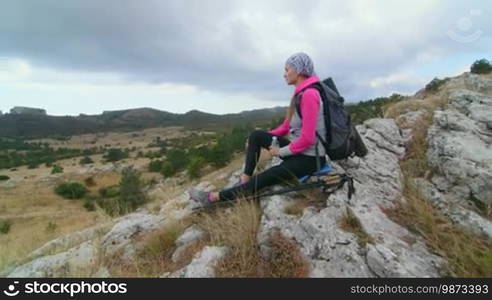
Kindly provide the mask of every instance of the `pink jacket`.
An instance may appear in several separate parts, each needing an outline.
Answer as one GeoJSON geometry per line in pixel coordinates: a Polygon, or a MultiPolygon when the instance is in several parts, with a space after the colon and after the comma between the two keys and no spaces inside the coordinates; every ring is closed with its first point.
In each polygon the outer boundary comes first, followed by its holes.
{"type": "MultiPolygon", "coordinates": [[[[302,115],[302,121],[301,136],[292,142],[287,146],[280,148],[280,155],[282,157],[295,154],[299,154],[303,152],[315,143],[316,139],[316,134],[317,120],[320,107],[320,97],[319,92],[315,89],[309,88],[303,92],[300,104],[302,115]]],[[[291,128],[289,120],[285,119],[283,123],[278,127],[268,132],[276,136],[284,136],[288,134],[291,128]]],[[[316,76],[311,76],[295,87],[294,96],[298,94],[302,89],[314,83],[319,82],[319,78],[316,76]]]]}

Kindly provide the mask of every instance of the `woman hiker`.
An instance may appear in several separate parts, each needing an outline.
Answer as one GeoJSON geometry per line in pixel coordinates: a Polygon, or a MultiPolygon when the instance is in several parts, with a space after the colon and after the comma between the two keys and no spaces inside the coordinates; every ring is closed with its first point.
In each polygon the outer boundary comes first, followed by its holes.
{"type": "Polygon", "coordinates": [[[234,187],[217,192],[206,192],[192,187],[188,192],[191,199],[199,203],[203,208],[217,201],[229,201],[241,196],[256,193],[263,188],[311,174],[317,170],[316,155],[316,145],[318,145],[318,153],[321,167],[325,164],[325,150],[322,143],[316,143],[316,130],[321,136],[325,136],[325,128],[323,116],[322,102],[318,91],[314,88],[305,88],[319,81],[319,78],[315,75],[313,63],[310,57],[304,53],[296,53],[286,60],[284,77],[288,85],[294,85],[295,89],[283,123],[277,128],[269,131],[257,130],[251,133],[248,139],[245,168],[240,181],[234,187]],[[270,168],[258,174],[253,175],[258,160],[261,152],[261,148],[267,149],[272,156],[278,156],[282,160],[281,164],[270,168]],[[296,101],[300,101],[302,120],[296,110],[296,101]],[[272,141],[274,136],[278,137],[279,147],[272,147],[272,141]],[[290,133],[291,141],[284,137],[290,133]]]}

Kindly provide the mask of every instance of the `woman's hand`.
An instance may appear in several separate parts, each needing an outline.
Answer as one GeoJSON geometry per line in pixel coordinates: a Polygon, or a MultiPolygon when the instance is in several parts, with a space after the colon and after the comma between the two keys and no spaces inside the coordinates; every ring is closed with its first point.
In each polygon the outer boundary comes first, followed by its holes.
{"type": "Polygon", "coordinates": [[[279,147],[274,147],[270,146],[269,149],[269,153],[273,156],[279,156],[279,147]]]}

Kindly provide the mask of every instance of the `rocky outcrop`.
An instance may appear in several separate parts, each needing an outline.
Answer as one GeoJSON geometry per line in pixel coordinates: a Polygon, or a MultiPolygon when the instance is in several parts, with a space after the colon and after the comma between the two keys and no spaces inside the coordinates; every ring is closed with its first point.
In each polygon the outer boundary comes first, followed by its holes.
{"type": "Polygon", "coordinates": [[[435,173],[431,180],[432,186],[419,180],[419,185],[428,199],[438,204],[442,211],[457,223],[477,233],[483,234],[492,239],[492,222],[479,214],[481,208],[492,205],[492,101],[491,97],[474,91],[459,89],[450,93],[449,100],[451,105],[450,109],[443,111],[435,111],[433,124],[428,130],[428,161],[435,168],[435,173]]]}
{"type": "Polygon", "coordinates": [[[296,200],[285,196],[274,196],[262,201],[264,212],[261,223],[261,229],[258,239],[264,256],[268,257],[268,235],[274,229],[279,230],[285,236],[294,240],[311,265],[311,276],[316,277],[439,277],[446,263],[427,249],[421,239],[387,217],[385,211],[394,207],[396,201],[400,201],[402,197],[401,173],[398,162],[404,151],[403,140],[393,119],[372,119],[357,128],[369,150],[369,154],[363,159],[350,160],[342,165],[334,164],[336,170],[343,169],[354,177],[357,192],[351,201],[347,203],[347,189],[341,189],[326,200],[326,207],[318,212],[312,208],[307,208],[299,219],[284,212],[286,207],[296,200]],[[371,242],[366,244],[360,243],[356,235],[341,228],[340,222],[347,214],[348,209],[360,223],[361,229],[371,242]]]}

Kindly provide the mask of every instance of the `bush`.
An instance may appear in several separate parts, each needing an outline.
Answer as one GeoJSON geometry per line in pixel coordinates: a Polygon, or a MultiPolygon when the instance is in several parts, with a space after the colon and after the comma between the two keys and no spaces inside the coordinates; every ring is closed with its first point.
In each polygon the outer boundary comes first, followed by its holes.
{"type": "Polygon", "coordinates": [[[67,182],[59,185],[55,188],[55,193],[65,198],[70,199],[79,199],[85,196],[88,192],[87,188],[83,185],[77,182],[67,182]]]}
{"type": "Polygon", "coordinates": [[[128,157],[128,153],[121,150],[122,149],[114,148],[110,148],[107,153],[104,157],[108,162],[115,162],[123,159],[128,157]]]}
{"type": "Polygon", "coordinates": [[[120,214],[130,212],[134,210],[139,206],[145,203],[147,200],[146,196],[142,189],[142,183],[140,177],[140,173],[136,170],[131,167],[126,167],[122,172],[122,177],[119,184],[120,188],[119,203],[120,210],[120,214]]]}
{"type": "Polygon", "coordinates": [[[96,183],[93,177],[89,177],[85,179],[84,182],[86,186],[91,187],[96,185],[96,183]]]}
{"type": "Polygon", "coordinates": [[[30,162],[28,165],[28,169],[37,169],[39,167],[39,163],[35,162],[30,162]]]}
{"type": "Polygon", "coordinates": [[[436,77],[431,82],[426,85],[425,90],[429,92],[437,92],[441,86],[449,80],[449,78],[440,79],[436,77]]]}
{"type": "Polygon", "coordinates": [[[196,157],[192,157],[187,169],[188,175],[191,179],[198,178],[200,175],[200,171],[205,165],[205,161],[202,157],[194,156],[196,157]]]}
{"type": "Polygon", "coordinates": [[[111,198],[116,197],[120,195],[120,189],[118,185],[111,185],[113,186],[105,187],[99,189],[99,193],[101,197],[107,198],[111,198]]]}
{"type": "Polygon", "coordinates": [[[92,200],[86,200],[83,205],[86,210],[90,212],[93,211],[95,211],[96,207],[95,209],[94,201],[92,200]]]}
{"type": "Polygon", "coordinates": [[[5,181],[10,179],[10,177],[6,175],[0,175],[0,181],[5,181]]]}
{"type": "Polygon", "coordinates": [[[176,171],[172,164],[169,162],[167,161],[163,163],[161,171],[161,174],[167,177],[174,176],[172,175],[176,174],[176,171]]]}
{"type": "Polygon", "coordinates": [[[476,74],[487,74],[492,72],[492,66],[491,62],[486,59],[481,59],[476,61],[472,64],[472,65],[470,69],[471,73],[476,74]]]}
{"type": "Polygon", "coordinates": [[[163,161],[161,160],[152,160],[149,164],[148,168],[149,172],[161,172],[163,164],[163,161]]]}
{"type": "Polygon", "coordinates": [[[51,174],[63,173],[63,169],[64,171],[63,167],[62,167],[58,165],[53,165],[51,172],[51,174]]]}
{"type": "Polygon", "coordinates": [[[79,163],[82,165],[89,164],[95,163],[94,162],[90,157],[86,156],[85,157],[81,159],[79,163]]]}
{"type": "Polygon", "coordinates": [[[55,232],[58,228],[58,225],[54,222],[50,221],[47,225],[45,229],[45,230],[47,233],[51,233],[55,232]]]}
{"type": "Polygon", "coordinates": [[[3,234],[7,234],[10,230],[12,223],[10,220],[0,220],[0,233],[3,234]]]}

